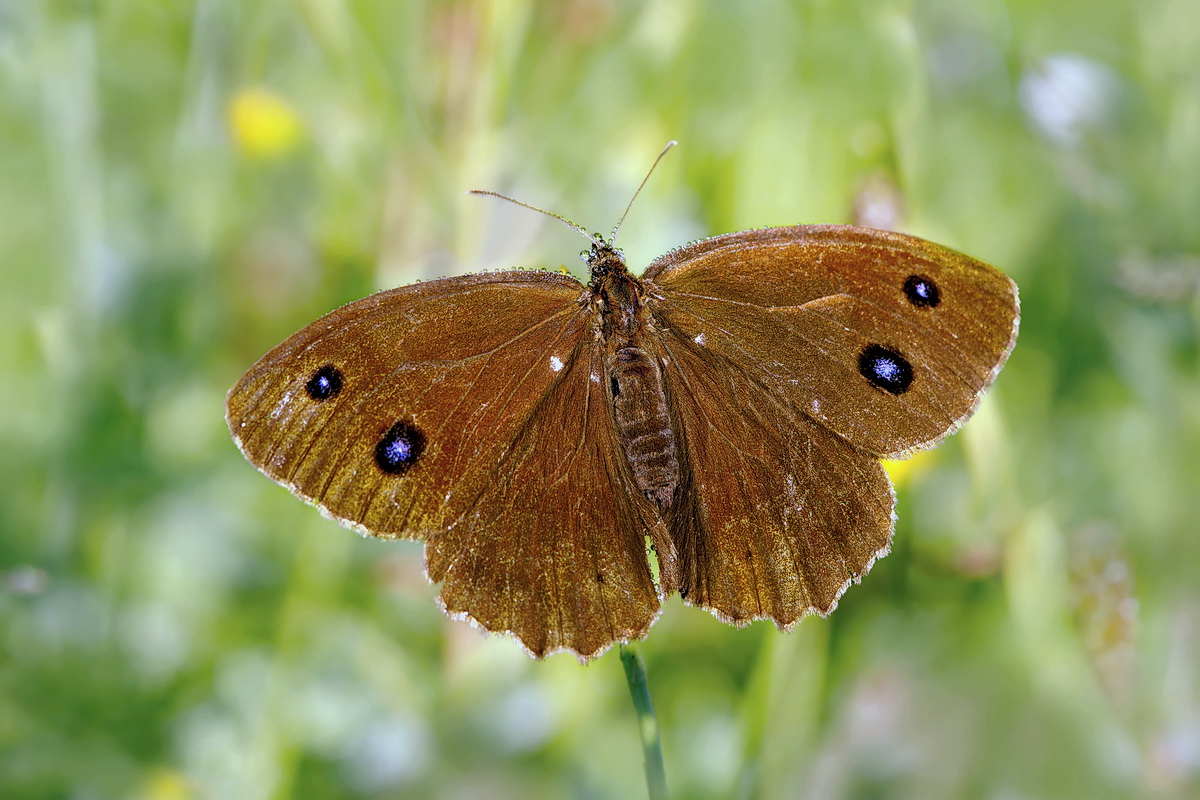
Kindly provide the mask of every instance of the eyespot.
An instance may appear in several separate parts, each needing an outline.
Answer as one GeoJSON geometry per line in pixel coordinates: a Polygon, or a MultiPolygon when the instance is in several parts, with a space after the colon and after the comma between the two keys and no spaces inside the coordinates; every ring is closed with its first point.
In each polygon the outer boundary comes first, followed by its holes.
{"type": "Polygon", "coordinates": [[[320,402],[330,399],[339,394],[343,386],[343,380],[342,373],[332,364],[325,364],[316,370],[305,385],[308,395],[314,400],[320,402]]]}
{"type": "Polygon", "coordinates": [[[863,349],[859,359],[859,371],[866,380],[874,386],[895,395],[901,394],[908,390],[913,380],[913,371],[910,363],[897,352],[877,344],[872,344],[863,349]]]}
{"type": "Polygon", "coordinates": [[[940,292],[935,282],[925,276],[914,274],[905,279],[903,290],[907,298],[913,306],[920,308],[929,308],[936,307],[940,302],[940,292]]]}
{"type": "Polygon", "coordinates": [[[422,431],[412,422],[403,420],[396,423],[380,438],[375,447],[374,453],[376,465],[384,472],[393,475],[402,475],[417,464],[425,448],[426,440],[422,431]]]}

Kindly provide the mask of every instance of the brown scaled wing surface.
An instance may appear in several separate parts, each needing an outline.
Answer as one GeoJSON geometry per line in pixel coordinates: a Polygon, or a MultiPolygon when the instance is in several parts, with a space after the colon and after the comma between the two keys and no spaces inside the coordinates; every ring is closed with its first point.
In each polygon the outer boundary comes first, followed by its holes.
{"type": "Polygon", "coordinates": [[[489,630],[514,634],[536,657],[565,648],[587,658],[646,633],[671,590],[734,624],[767,617],[786,629],[807,612],[829,612],[849,582],[862,575],[891,542],[893,494],[878,459],[931,445],[963,422],[1011,349],[1017,320],[1016,288],[998,271],[956,253],[910,237],[852,228],[816,226],[753,231],[720,237],[673,251],[651,265],[644,278],[651,326],[638,339],[661,368],[679,462],[679,484],[662,514],[637,488],[615,427],[604,350],[585,287],[571,277],[537,272],[507,272],[438,280],[380,293],[334,311],[300,331],[263,357],[229,393],[226,418],[241,449],[260,470],[342,522],[372,535],[424,539],[428,577],[442,584],[442,605],[489,630]],[[862,378],[857,359],[870,344],[883,344],[911,361],[914,379],[902,394],[886,393],[862,378]],[[397,423],[419,433],[423,448],[401,475],[383,473],[376,463],[376,446],[397,423]],[[898,288],[915,273],[940,286],[941,302],[934,308],[915,308],[898,288]],[[305,385],[329,365],[337,367],[340,391],[314,402],[305,385]],[[657,592],[645,556],[646,535],[658,546],[662,585],[657,592]]]}
{"type": "Polygon", "coordinates": [[[668,384],[686,450],[686,485],[667,517],[680,568],[680,591],[687,601],[736,624],[767,617],[786,629],[808,612],[829,613],[843,591],[889,549],[893,526],[894,493],[879,460],[933,445],[965,421],[1007,357],[1015,340],[1018,312],[1016,286],[995,268],[914,237],[846,226],[796,226],[730,234],[683,247],[657,260],[646,272],[668,384]],[[905,355],[914,370],[911,387],[897,396],[873,386],[859,373],[858,356],[870,344],[883,344],[905,355]],[[910,275],[922,275],[940,287],[937,307],[915,307],[900,290],[910,275]]]}
{"type": "Polygon", "coordinates": [[[231,391],[227,403],[227,421],[244,453],[260,470],[339,521],[376,536],[425,539],[428,576],[442,585],[441,600],[448,613],[466,615],[488,630],[513,633],[537,657],[564,648],[589,658],[619,641],[642,637],[658,614],[659,601],[646,558],[644,536],[662,524],[652,506],[630,483],[599,381],[591,379],[598,365],[592,330],[577,300],[584,288],[572,277],[536,272],[505,272],[432,281],[383,292],[344,306],[303,329],[263,357],[231,391]],[[374,462],[374,443],[399,419],[409,420],[425,434],[425,449],[415,467],[398,479],[380,472],[374,462]],[[309,376],[324,364],[337,364],[345,381],[340,395],[315,405],[303,391],[309,376]]]}

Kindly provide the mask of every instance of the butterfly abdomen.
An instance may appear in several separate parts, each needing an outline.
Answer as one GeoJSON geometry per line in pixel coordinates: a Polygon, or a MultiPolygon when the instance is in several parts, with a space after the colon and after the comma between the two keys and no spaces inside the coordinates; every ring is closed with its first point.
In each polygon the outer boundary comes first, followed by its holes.
{"type": "Polygon", "coordinates": [[[608,378],[608,396],[613,415],[617,437],[638,489],[664,512],[671,503],[680,482],[678,435],[672,424],[662,372],[658,360],[641,347],[650,330],[644,285],[627,271],[623,256],[610,243],[594,244],[588,262],[592,278],[588,295],[597,315],[597,332],[605,352],[608,378]]]}
{"type": "Polygon", "coordinates": [[[638,488],[663,510],[670,504],[679,482],[679,465],[676,433],[673,429],[665,392],[662,373],[656,360],[639,346],[624,346],[615,350],[610,358],[609,371],[609,395],[618,437],[638,488]]]}

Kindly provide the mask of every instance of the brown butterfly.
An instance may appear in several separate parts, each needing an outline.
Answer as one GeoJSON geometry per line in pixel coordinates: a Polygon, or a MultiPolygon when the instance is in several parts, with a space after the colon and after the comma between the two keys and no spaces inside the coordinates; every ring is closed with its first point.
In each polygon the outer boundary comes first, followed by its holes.
{"type": "Polygon", "coordinates": [[[445,612],[515,636],[536,658],[563,649],[591,659],[616,643],[644,637],[671,592],[736,626],[767,618],[786,631],[807,613],[829,614],[844,590],[890,550],[895,494],[880,461],[933,445],[967,420],[1014,346],[1019,316],[1016,285],[996,269],[952,250],[903,234],[850,226],[816,225],[750,230],[695,242],[661,256],[637,279],[610,237],[591,236],[588,283],[562,273],[510,271],[446,278],[385,291],[341,307],[290,337],[255,364],[227,395],[227,422],[242,452],[260,470],[341,523],[375,537],[424,539],[427,576],[440,584],[445,612]],[[657,557],[657,581],[649,563],[647,540],[657,557]]]}

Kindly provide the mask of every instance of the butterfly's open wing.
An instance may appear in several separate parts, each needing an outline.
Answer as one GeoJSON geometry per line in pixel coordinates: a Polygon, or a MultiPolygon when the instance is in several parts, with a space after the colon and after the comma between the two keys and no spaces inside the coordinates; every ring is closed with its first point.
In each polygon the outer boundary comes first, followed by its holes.
{"type": "Polygon", "coordinates": [[[743,232],[696,243],[662,257],[647,270],[670,389],[684,435],[690,492],[683,492],[670,520],[686,600],[736,622],[769,617],[785,628],[810,611],[828,614],[849,582],[862,575],[889,547],[893,525],[891,484],[877,459],[928,446],[956,428],[969,415],[1012,348],[1017,324],[1016,286],[995,268],[913,237],[841,226],[811,226],[743,232]]]}
{"type": "Polygon", "coordinates": [[[568,276],[533,272],[507,272],[446,279],[383,292],[348,305],[316,321],[264,356],[231,391],[227,401],[227,422],[244,455],[263,472],[343,523],[376,536],[426,539],[426,568],[431,581],[443,582],[441,601],[448,612],[467,616],[488,630],[511,632],[537,657],[564,648],[591,657],[616,642],[643,636],[659,611],[659,601],[647,562],[644,536],[660,523],[626,474],[599,382],[599,358],[585,310],[577,302],[583,287],[568,276]]]}
{"type": "Polygon", "coordinates": [[[1008,356],[1015,340],[1018,316],[1017,289],[1011,280],[993,267],[943,247],[906,235],[848,226],[801,226],[745,232],[718,237],[675,250],[652,264],[643,277],[661,289],[660,310],[675,337],[686,337],[727,359],[800,413],[829,429],[859,449],[880,456],[901,456],[936,442],[963,423],[1008,356]]]}
{"type": "Polygon", "coordinates": [[[714,610],[721,619],[736,624],[769,617],[785,629],[810,612],[829,613],[848,584],[865,573],[876,558],[886,553],[891,542],[893,493],[880,461],[855,449],[828,430],[797,413],[741,368],[685,339],[669,345],[665,372],[677,420],[685,435],[684,483],[667,515],[678,566],[678,589],[687,603],[714,610]]]}

